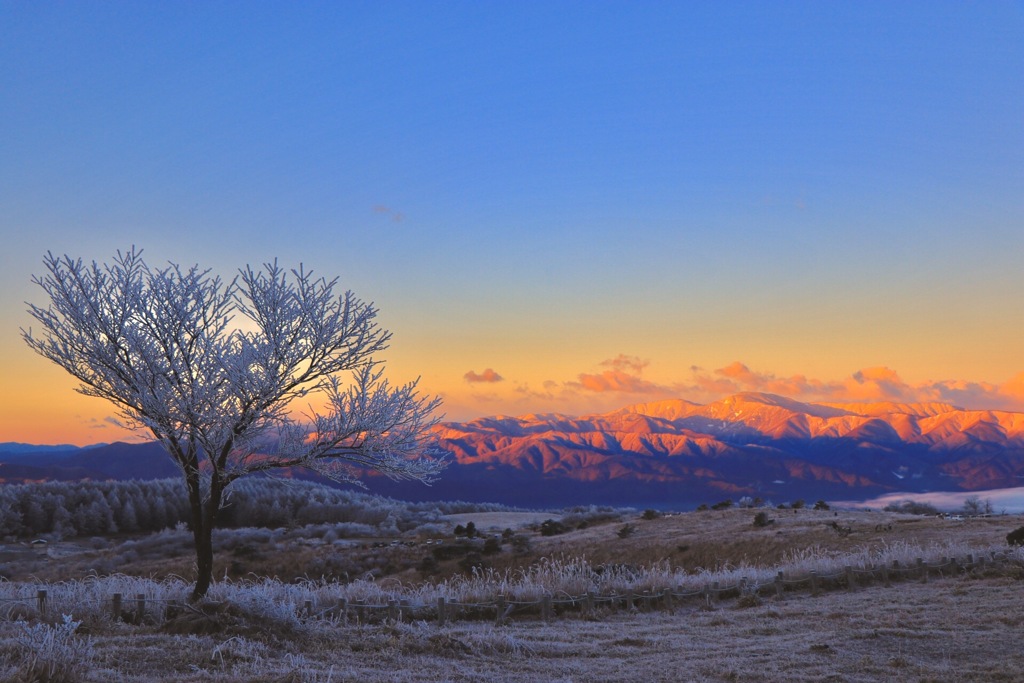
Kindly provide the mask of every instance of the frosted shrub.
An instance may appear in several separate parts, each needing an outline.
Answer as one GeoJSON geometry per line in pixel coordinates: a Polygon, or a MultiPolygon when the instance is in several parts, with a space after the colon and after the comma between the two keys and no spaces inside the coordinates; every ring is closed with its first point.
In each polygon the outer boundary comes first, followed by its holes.
{"type": "Polygon", "coordinates": [[[417,528],[406,533],[407,536],[416,537],[420,536],[431,537],[444,537],[448,536],[450,527],[447,523],[441,522],[428,522],[417,527],[417,528]]]}
{"type": "Polygon", "coordinates": [[[225,582],[215,585],[211,590],[210,597],[215,601],[223,601],[231,604],[249,619],[253,619],[279,629],[290,630],[297,628],[302,624],[299,617],[300,606],[312,596],[302,585],[284,584],[277,581],[267,579],[265,580],[240,582],[235,584],[225,582]]]}
{"type": "Polygon", "coordinates": [[[624,515],[632,516],[636,511],[631,508],[617,508],[606,506],[589,505],[591,506],[578,506],[567,510],[560,519],[561,524],[568,528],[585,528],[589,526],[603,523],[620,521],[624,515]]]}
{"type": "Polygon", "coordinates": [[[359,523],[340,523],[335,526],[335,532],[339,538],[358,538],[371,537],[376,535],[376,530],[372,527],[368,525],[359,523]]]}
{"type": "Polygon", "coordinates": [[[76,636],[75,632],[81,622],[74,621],[70,615],[64,615],[61,623],[53,625],[42,623],[31,625],[19,621],[21,631],[15,638],[22,657],[16,680],[20,680],[44,683],[71,683],[80,680],[80,675],[87,670],[93,658],[92,644],[90,639],[76,636]]]}

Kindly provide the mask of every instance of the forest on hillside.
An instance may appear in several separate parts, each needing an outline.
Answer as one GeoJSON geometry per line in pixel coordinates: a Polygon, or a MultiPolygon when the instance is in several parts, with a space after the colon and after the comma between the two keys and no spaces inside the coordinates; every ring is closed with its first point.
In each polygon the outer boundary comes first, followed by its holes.
{"type": "MultiPolygon", "coordinates": [[[[52,482],[0,486],[0,539],[47,535],[51,540],[119,533],[152,532],[187,524],[188,504],[184,484],[178,479],[157,480],[52,482]]],[[[273,528],[325,523],[349,525],[341,530],[355,536],[372,534],[393,535],[437,521],[445,514],[509,509],[497,504],[454,502],[409,503],[350,489],[341,489],[310,482],[264,478],[252,478],[234,483],[221,519],[222,527],[264,527],[273,528]]]]}

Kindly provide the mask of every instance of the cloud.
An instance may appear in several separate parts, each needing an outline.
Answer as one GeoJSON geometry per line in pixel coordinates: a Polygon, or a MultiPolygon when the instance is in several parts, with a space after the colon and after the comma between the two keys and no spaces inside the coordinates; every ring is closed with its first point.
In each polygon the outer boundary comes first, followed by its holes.
{"type": "Polygon", "coordinates": [[[1024,402],[1024,371],[1017,374],[1005,383],[998,388],[1002,394],[1024,402]]]}
{"type": "Polygon", "coordinates": [[[650,361],[622,354],[598,364],[606,369],[600,372],[578,374],[576,380],[557,384],[549,380],[544,384],[549,393],[569,402],[589,396],[624,394],[679,398],[705,403],[716,401],[730,395],[745,392],[763,392],[809,402],[835,403],[888,402],[902,403],[941,402],[968,409],[1024,410],[1024,371],[1002,384],[961,380],[931,380],[917,383],[904,380],[894,368],[879,365],[860,369],[841,379],[819,379],[800,374],[785,376],[753,369],[739,361],[710,371],[697,365],[691,366],[689,380],[660,383],[643,377],[650,361]],[[554,392],[556,386],[562,387],[560,392],[554,392]]]}
{"type": "Polygon", "coordinates": [[[614,371],[621,372],[631,373],[639,375],[649,365],[649,361],[643,360],[638,357],[619,354],[616,358],[603,361],[599,364],[602,366],[611,367],[614,371]]]}
{"type": "Polygon", "coordinates": [[[494,383],[503,381],[503,377],[491,368],[486,368],[481,374],[471,370],[464,374],[464,380],[471,383],[494,383]]]}
{"type": "Polygon", "coordinates": [[[623,372],[611,370],[596,374],[579,374],[577,384],[583,389],[595,392],[617,392],[643,394],[660,393],[664,391],[663,387],[636,376],[623,372]]]}
{"type": "Polygon", "coordinates": [[[738,361],[709,374],[700,367],[692,367],[695,385],[701,392],[715,394],[728,394],[746,391],[754,391],[779,394],[787,396],[797,397],[810,394],[830,395],[842,387],[838,384],[831,384],[799,375],[786,378],[778,377],[773,374],[753,371],[746,365],[738,361]]]}
{"type": "Polygon", "coordinates": [[[389,217],[394,222],[399,222],[403,221],[405,217],[403,213],[384,205],[375,205],[373,208],[374,213],[383,214],[389,217]]]}
{"type": "Polygon", "coordinates": [[[574,389],[598,393],[613,392],[635,394],[672,394],[671,388],[643,379],[641,375],[644,369],[649,365],[649,361],[641,359],[637,357],[621,354],[615,358],[603,361],[599,365],[611,368],[597,374],[581,373],[575,382],[567,382],[565,386],[574,389]]]}
{"type": "Polygon", "coordinates": [[[806,401],[833,402],[943,402],[966,408],[1024,410],[1024,373],[1019,373],[1002,385],[961,380],[934,380],[916,383],[907,382],[894,369],[884,366],[875,366],[857,370],[843,380],[819,380],[798,374],[782,378],[769,372],[756,371],[738,361],[710,372],[697,366],[691,367],[692,377],[690,383],[679,386],[681,395],[704,401],[716,400],[727,395],[748,391],[771,393],[806,401]]]}
{"type": "Polygon", "coordinates": [[[899,504],[906,500],[930,504],[941,510],[954,511],[962,510],[966,499],[979,496],[983,501],[991,503],[993,508],[1001,512],[1016,513],[1024,512],[1024,488],[1010,488],[990,490],[982,492],[959,492],[897,493],[886,494],[866,501],[836,501],[837,505],[845,505],[861,507],[882,508],[890,504],[899,504]]]}
{"type": "Polygon", "coordinates": [[[580,372],[571,380],[546,379],[539,382],[508,381],[490,366],[481,372],[470,370],[462,378],[471,385],[474,405],[484,401],[511,415],[548,411],[577,415],[606,413],[634,402],[679,398],[707,404],[741,392],[764,392],[812,403],[915,403],[940,402],[967,409],[1024,411],[1024,372],[1018,373],[1002,384],[952,379],[915,382],[904,379],[896,369],[882,365],[864,367],[838,379],[820,379],[801,374],[781,375],[751,367],[740,360],[712,370],[694,364],[684,379],[647,377],[651,362],[637,356],[620,354],[597,363],[589,372],[580,372]],[[479,395],[482,390],[492,392],[485,396],[479,395]]]}

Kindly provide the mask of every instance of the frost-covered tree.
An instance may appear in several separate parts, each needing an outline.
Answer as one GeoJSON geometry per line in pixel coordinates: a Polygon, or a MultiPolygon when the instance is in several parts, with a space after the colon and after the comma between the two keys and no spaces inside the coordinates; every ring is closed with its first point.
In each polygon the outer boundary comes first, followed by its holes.
{"type": "Polygon", "coordinates": [[[212,533],[232,482],[248,474],[301,466],[337,481],[353,482],[367,468],[393,477],[429,482],[439,474],[446,461],[430,448],[428,434],[440,399],[420,396],[414,383],[390,386],[374,356],[388,347],[391,334],[376,324],[377,309],[348,292],[335,294],[336,281],[317,277],[302,267],[289,271],[272,262],[257,270],[246,266],[228,283],[197,266],[152,268],[144,262],[141,250],[133,248],[103,265],[48,253],[44,259],[46,273],[32,278],[50,300],[45,306],[28,305],[41,330],[21,330],[27,345],[80,380],[79,392],[111,401],[126,425],[151,432],[181,469],[187,489],[198,569],[192,599],[202,598],[211,584],[213,564],[212,533]],[[292,410],[300,399],[305,412],[298,417],[292,410]]]}

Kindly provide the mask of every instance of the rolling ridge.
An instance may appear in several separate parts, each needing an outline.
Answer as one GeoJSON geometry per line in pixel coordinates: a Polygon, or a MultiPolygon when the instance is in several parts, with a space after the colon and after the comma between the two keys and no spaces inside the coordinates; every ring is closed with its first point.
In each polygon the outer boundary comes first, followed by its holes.
{"type": "MultiPolygon", "coordinates": [[[[409,499],[451,499],[486,500],[517,505],[560,505],[598,503],[673,506],[720,497],[752,496],[780,501],[821,497],[864,498],[893,491],[978,490],[1016,487],[1024,483],[1024,414],[1004,411],[966,410],[942,403],[805,403],[772,394],[742,393],[705,405],[679,399],[637,404],[602,415],[574,416],[555,414],[483,417],[463,423],[444,422],[433,430],[440,446],[451,453],[451,464],[438,482],[428,488],[416,483],[394,482],[367,472],[370,490],[409,499]]],[[[175,468],[155,444],[114,444],[73,451],[27,453],[22,444],[0,451],[0,478],[11,483],[56,478],[124,478],[177,475],[175,468]]]]}

